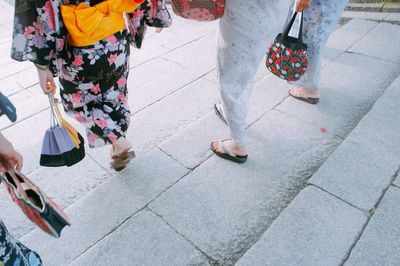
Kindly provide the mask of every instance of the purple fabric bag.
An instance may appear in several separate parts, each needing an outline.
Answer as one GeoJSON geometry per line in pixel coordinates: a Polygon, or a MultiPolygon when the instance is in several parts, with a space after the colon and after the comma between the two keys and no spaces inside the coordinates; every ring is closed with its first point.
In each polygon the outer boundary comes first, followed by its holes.
{"type": "Polygon", "coordinates": [[[81,142],[81,145],[77,148],[73,141],[71,136],[67,129],[61,126],[58,120],[52,104],[52,100],[50,100],[51,106],[51,127],[47,129],[44,137],[42,145],[42,149],[40,159],[40,165],[50,167],[71,166],[82,160],[85,156],[84,145],[84,141],[81,135],[77,135],[81,142]]]}

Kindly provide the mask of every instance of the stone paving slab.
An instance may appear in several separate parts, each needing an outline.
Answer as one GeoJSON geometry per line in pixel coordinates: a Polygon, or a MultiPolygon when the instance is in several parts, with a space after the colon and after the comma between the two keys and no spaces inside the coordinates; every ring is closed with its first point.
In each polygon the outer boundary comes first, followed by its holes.
{"type": "Polygon", "coordinates": [[[136,98],[140,98],[135,93],[135,88],[138,88],[144,86],[149,83],[161,78],[168,77],[170,73],[182,68],[180,65],[162,58],[160,57],[142,64],[130,69],[130,73],[128,79],[129,93],[133,95],[136,98]]]}
{"type": "Polygon", "coordinates": [[[1,42],[0,45],[0,51],[10,51],[10,52],[6,53],[7,52],[2,52],[0,55],[0,66],[3,66],[13,62],[15,61],[10,57],[11,49],[11,40],[10,40],[6,42],[1,42]]]}
{"type": "Polygon", "coordinates": [[[205,58],[209,61],[211,61],[215,68],[216,62],[216,42],[217,38],[215,34],[209,34],[199,39],[195,42],[190,43],[179,49],[171,52],[163,56],[164,58],[177,63],[181,65],[192,65],[192,68],[196,66],[192,59],[205,58]],[[194,55],[194,50],[196,52],[194,55]]]}
{"type": "Polygon", "coordinates": [[[190,36],[196,38],[215,32],[218,28],[219,21],[218,20],[211,22],[201,22],[185,19],[175,15],[173,11],[170,8],[170,14],[172,15],[173,23],[171,27],[167,29],[169,30],[186,36],[190,36]]]}
{"type": "Polygon", "coordinates": [[[1,44],[6,43],[7,43],[11,42],[12,38],[12,35],[10,34],[10,30],[9,30],[4,26],[0,25],[0,27],[2,30],[0,32],[0,42],[1,44]]]}
{"type": "Polygon", "coordinates": [[[182,89],[160,102],[149,107],[141,112],[137,113],[133,120],[134,125],[131,129],[128,137],[134,144],[138,150],[149,150],[169,137],[185,128],[207,113],[212,107],[212,103],[218,99],[218,91],[214,88],[214,84],[204,79],[202,79],[191,84],[182,89]]]}
{"type": "Polygon", "coordinates": [[[0,80],[6,78],[15,74],[16,73],[32,68],[32,63],[30,62],[21,62],[13,61],[3,65],[0,69],[0,80]]]}
{"type": "MultiPolygon", "coordinates": [[[[154,29],[150,28],[147,33],[141,49],[140,50],[132,49],[131,60],[130,59],[131,66],[136,66],[160,56],[167,54],[172,50],[185,46],[200,39],[209,34],[214,34],[217,29],[216,22],[210,23],[200,23],[193,21],[183,19],[178,17],[171,12],[173,20],[173,25],[169,28],[165,29],[159,34],[154,34],[154,29]]],[[[211,46],[217,41],[214,37],[214,41],[209,43],[211,46]]],[[[195,56],[192,54],[186,59],[189,60],[195,56]]]]}
{"type": "Polygon", "coordinates": [[[302,187],[307,179],[332,151],[339,141],[332,136],[322,134],[318,128],[308,125],[279,112],[272,111],[249,128],[249,148],[250,156],[248,162],[244,165],[237,165],[213,156],[153,202],[149,207],[160,215],[179,232],[207,254],[224,265],[232,265],[258,238],[302,187]]]}
{"type": "Polygon", "coordinates": [[[367,21],[363,19],[353,19],[341,27],[337,30],[333,32],[327,42],[326,47],[329,48],[333,48],[345,51],[351,47],[352,45],[363,37],[375,27],[377,26],[378,22],[374,21],[367,21]]]}
{"type": "Polygon", "coordinates": [[[130,164],[124,172],[116,175],[99,186],[96,190],[91,192],[84,198],[68,208],[67,210],[73,225],[67,228],[63,231],[62,238],[58,239],[51,238],[40,231],[36,230],[20,239],[25,243],[25,244],[40,253],[44,261],[45,265],[63,265],[69,263],[122,223],[133,215],[166,189],[175,183],[189,171],[181,166],[175,161],[160,151],[156,150],[146,156],[141,158],[130,164]]]}
{"type": "Polygon", "coordinates": [[[349,136],[349,138],[356,139],[358,143],[367,146],[375,143],[390,154],[393,154],[398,161],[400,161],[400,141],[398,133],[400,129],[400,121],[398,118],[400,111],[400,107],[394,99],[398,99],[400,96],[400,77],[398,77],[385,92],[374,105],[372,109],[365,118],[361,121],[357,127],[349,136]]]}
{"type": "Polygon", "coordinates": [[[357,238],[367,218],[366,216],[356,209],[351,207],[342,201],[312,186],[305,188],[281,214],[268,229],[258,242],[242,257],[236,265],[240,266],[267,265],[272,265],[277,266],[282,265],[341,265],[341,263],[348,253],[353,243],[357,238]]]}
{"type": "Polygon", "coordinates": [[[134,67],[140,65],[156,58],[168,52],[170,49],[166,47],[162,46],[157,42],[157,38],[154,38],[154,40],[150,41],[146,38],[141,49],[137,50],[131,47],[130,63],[130,67],[134,67]]]}
{"type": "MultiPolygon", "coordinates": [[[[0,80],[1,92],[7,96],[13,95],[16,94],[24,89],[26,89],[38,84],[38,79],[36,70],[31,67],[23,71],[19,72],[7,77],[0,80]]],[[[36,95],[35,91],[30,90],[36,95]]],[[[40,92],[42,93],[41,89],[40,92]]]]}
{"type": "MultiPolygon", "coordinates": [[[[8,77],[10,78],[2,79],[0,82],[1,91],[4,95],[8,97],[21,91],[25,89],[18,83],[14,77],[8,77]]],[[[4,118],[2,117],[0,119],[1,120],[4,118]]]]}
{"type": "Polygon", "coordinates": [[[400,13],[393,13],[389,14],[386,18],[385,16],[384,21],[391,22],[400,22],[400,13]]]}
{"type": "Polygon", "coordinates": [[[394,186],[395,185],[400,188],[400,178],[399,177],[400,175],[398,175],[394,182],[394,186]]]}
{"type": "Polygon", "coordinates": [[[400,189],[395,187],[391,187],[384,196],[378,208],[372,217],[361,237],[352,251],[351,255],[344,265],[360,265],[364,266],[383,265],[398,265],[400,260],[400,207],[400,189]]]}
{"type": "Polygon", "coordinates": [[[371,143],[367,146],[359,143],[351,138],[345,140],[312,177],[309,182],[337,196],[353,205],[368,211],[374,208],[381,196],[383,192],[390,184],[395,173],[399,167],[400,163],[400,157],[397,157],[376,143],[371,143]]]}
{"type": "Polygon", "coordinates": [[[384,191],[392,181],[393,178],[400,165],[400,140],[397,135],[400,129],[400,123],[398,116],[400,112],[400,108],[397,103],[392,100],[400,96],[400,79],[398,77],[375,104],[371,110],[335,152],[329,158],[311,179],[310,182],[326,190],[360,208],[367,210],[372,210],[384,191]]]}
{"type": "MultiPolygon", "coordinates": [[[[229,134],[227,126],[215,114],[213,110],[211,113],[195,123],[190,128],[186,129],[168,140],[159,147],[165,151],[187,167],[194,168],[211,156],[212,153],[209,148],[211,141],[218,139],[226,138],[229,134]],[[191,147],[186,150],[181,147],[191,147]]],[[[270,75],[255,85],[252,96],[250,100],[250,105],[248,117],[248,124],[252,124],[273,108],[287,97],[287,84],[283,81],[270,75]]],[[[209,106],[213,106],[213,101],[209,106]]]]}
{"type": "Polygon", "coordinates": [[[214,111],[210,111],[207,115],[200,119],[194,124],[188,128],[178,133],[160,145],[160,149],[167,153],[187,168],[193,169],[208,159],[212,154],[210,147],[211,140],[222,139],[228,135],[228,130],[225,124],[215,115],[214,111]]]}
{"type": "Polygon", "coordinates": [[[330,132],[343,137],[350,133],[352,129],[356,126],[358,122],[369,110],[382,93],[398,75],[400,70],[397,64],[374,58],[361,55],[345,53],[325,67],[322,71],[321,90],[321,98],[318,105],[312,105],[290,98],[284,101],[277,109],[300,119],[311,123],[317,126],[326,128],[330,132]],[[374,75],[370,75],[373,71],[374,75]]]}
{"type": "Polygon", "coordinates": [[[43,138],[46,130],[50,124],[50,111],[44,111],[26,120],[16,124],[11,127],[1,131],[2,134],[12,142],[16,150],[20,152],[24,159],[24,173],[28,173],[37,168],[38,168],[43,138]]]}
{"type": "MultiPolygon", "coordinates": [[[[78,201],[111,176],[94,162],[90,157],[86,157],[84,160],[72,168],[65,167],[59,168],[49,168],[41,167],[27,175],[35,183],[52,198],[63,208],[67,207],[78,201]]],[[[1,219],[6,223],[8,228],[13,234],[17,238],[26,234],[36,228],[31,222],[27,220],[19,208],[14,204],[8,194],[1,188],[0,199],[0,208],[8,215],[1,215],[1,219]]]]}
{"type": "Polygon", "coordinates": [[[163,265],[168,266],[177,265],[208,265],[207,258],[203,255],[158,217],[149,211],[145,210],[140,212],[125,222],[112,233],[104,238],[93,247],[86,252],[71,264],[76,266],[80,265],[84,266],[91,265],[121,265],[154,266],[163,265]]]}
{"type": "MultiPolygon", "coordinates": [[[[25,70],[15,74],[10,77],[18,82],[18,84],[24,88],[29,88],[37,84],[38,84],[38,75],[36,70],[32,64],[30,62],[30,66],[29,68],[25,70]]],[[[38,88],[37,92],[40,92],[42,96],[43,95],[42,90],[38,88]]]]}
{"type": "Polygon", "coordinates": [[[384,12],[366,12],[360,11],[344,11],[342,15],[342,17],[347,18],[353,18],[364,19],[368,20],[381,21],[389,15],[392,13],[384,12]]]}
{"type": "MultiPolygon", "coordinates": [[[[17,110],[17,117],[18,121],[25,119],[33,114],[35,114],[49,108],[49,104],[48,97],[43,94],[39,86],[34,89],[40,90],[41,95],[35,95],[28,90],[24,90],[19,93],[12,95],[9,99],[14,105],[17,110]]],[[[13,123],[7,119],[2,119],[0,122],[0,128],[4,128],[12,125],[13,123]]]]}
{"type": "Polygon", "coordinates": [[[133,112],[134,113],[152,104],[177,91],[192,83],[208,73],[215,68],[215,64],[204,58],[200,58],[196,60],[191,61],[196,64],[196,66],[188,67],[187,65],[177,68],[173,68],[166,75],[156,78],[142,87],[138,87],[133,83],[128,83],[129,89],[129,96],[128,101],[133,112]]]}
{"type": "MultiPolygon", "coordinates": [[[[361,40],[349,49],[350,52],[365,54],[374,57],[385,59],[394,62],[400,63],[400,53],[398,49],[400,46],[400,38],[394,38],[394,36],[400,36],[400,26],[388,23],[380,23],[376,27],[361,40]]],[[[399,65],[396,67],[399,69],[399,65]]]]}

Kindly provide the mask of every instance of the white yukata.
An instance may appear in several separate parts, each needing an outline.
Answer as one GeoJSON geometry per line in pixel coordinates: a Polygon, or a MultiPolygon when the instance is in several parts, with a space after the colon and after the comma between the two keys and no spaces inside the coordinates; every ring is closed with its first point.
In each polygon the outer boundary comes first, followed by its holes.
{"type": "Polygon", "coordinates": [[[253,85],[256,72],[269,46],[275,37],[283,28],[290,6],[291,0],[248,0],[244,1],[236,0],[226,0],[224,16],[221,18],[219,26],[220,30],[218,39],[217,56],[217,69],[218,81],[221,94],[224,112],[230,131],[231,137],[237,146],[242,147],[246,145],[246,118],[248,111],[249,99],[253,85]]]}
{"type": "MultiPolygon", "coordinates": [[[[321,76],[321,58],[323,49],[329,37],[334,30],[349,0],[311,0],[311,7],[303,12],[304,19],[303,32],[303,40],[308,46],[308,56],[309,64],[305,73],[298,81],[290,82],[290,84],[311,89],[318,90],[321,76]]],[[[290,14],[291,17],[293,10],[290,14]]]]}

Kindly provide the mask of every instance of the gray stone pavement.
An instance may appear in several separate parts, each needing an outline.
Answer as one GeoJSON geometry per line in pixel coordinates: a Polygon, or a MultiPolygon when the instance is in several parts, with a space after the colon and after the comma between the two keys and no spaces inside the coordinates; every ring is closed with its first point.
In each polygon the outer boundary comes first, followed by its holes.
{"type": "MultiPolygon", "coordinates": [[[[328,43],[324,56],[320,103],[314,107],[287,97],[287,84],[271,75],[262,64],[257,74],[248,120],[250,158],[246,165],[236,165],[217,158],[208,150],[211,139],[227,137],[227,128],[213,113],[213,103],[219,99],[215,71],[215,52],[217,23],[197,23],[174,17],[174,25],[160,34],[149,31],[142,50],[133,50],[129,81],[129,102],[133,111],[133,118],[128,137],[133,143],[139,157],[122,173],[114,173],[108,168],[109,148],[88,150],[84,161],[71,168],[45,168],[38,166],[42,137],[49,123],[48,103],[37,85],[36,73],[31,64],[14,62],[9,58],[12,7],[0,0],[0,68],[0,89],[17,105],[19,120],[13,125],[4,117],[0,118],[0,129],[25,157],[24,171],[67,211],[74,225],[64,230],[61,239],[50,238],[32,225],[10,201],[6,193],[0,193],[0,216],[15,235],[42,255],[46,265],[350,265],[399,265],[399,234],[400,152],[399,123],[400,67],[400,25],[387,22],[399,22],[398,14],[345,12],[346,22],[335,31],[328,43]]],[[[70,121],[81,131],[82,126],[70,121]]]]}

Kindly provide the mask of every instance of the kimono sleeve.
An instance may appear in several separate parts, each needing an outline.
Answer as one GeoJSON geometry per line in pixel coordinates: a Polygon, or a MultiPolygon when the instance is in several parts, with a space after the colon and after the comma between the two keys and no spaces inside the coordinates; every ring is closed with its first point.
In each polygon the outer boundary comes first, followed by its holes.
{"type": "Polygon", "coordinates": [[[14,26],[13,31],[13,39],[11,51],[11,57],[18,61],[24,61],[28,60],[34,63],[53,66],[55,62],[55,44],[56,36],[55,32],[56,24],[52,0],[15,0],[14,26]]]}
{"type": "Polygon", "coordinates": [[[146,0],[132,13],[128,13],[128,26],[130,34],[130,37],[129,37],[131,44],[140,49],[144,38],[147,26],[161,28],[169,27],[172,23],[172,19],[164,0],[146,0]]]}

